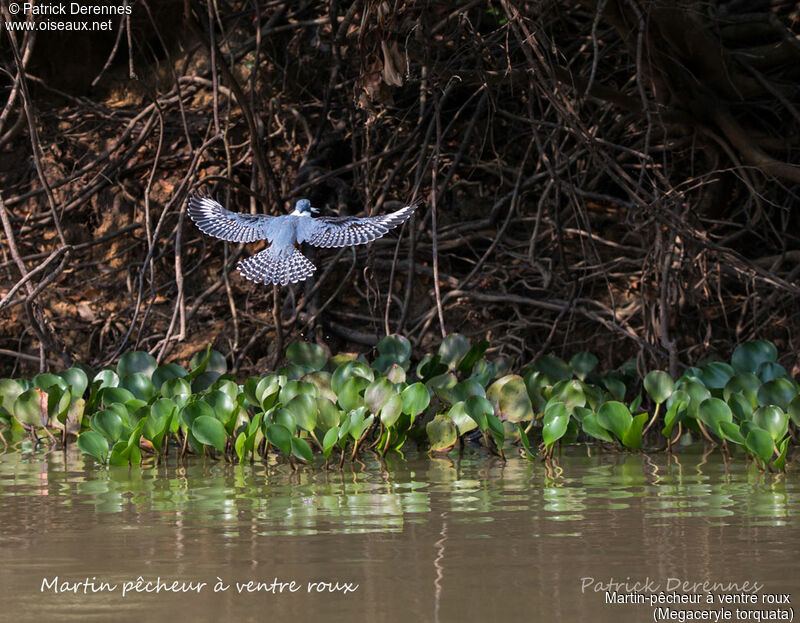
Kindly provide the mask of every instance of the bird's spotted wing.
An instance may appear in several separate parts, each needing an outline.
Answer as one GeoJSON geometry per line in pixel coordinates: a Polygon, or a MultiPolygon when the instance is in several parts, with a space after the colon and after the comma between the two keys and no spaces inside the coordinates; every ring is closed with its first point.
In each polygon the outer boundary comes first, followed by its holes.
{"type": "Polygon", "coordinates": [[[298,225],[298,242],[307,242],[314,246],[325,248],[352,246],[368,243],[379,238],[408,219],[418,206],[411,205],[389,214],[371,217],[331,217],[303,218],[298,225]]]}
{"type": "Polygon", "coordinates": [[[271,247],[239,262],[237,268],[245,278],[259,283],[280,285],[284,286],[290,283],[295,283],[306,280],[317,269],[310,261],[295,248],[290,248],[286,250],[277,249],[271,247]]]}
{"type": "Polygon", "coordinates": [[[224,208],[217,202],[209,197],[196,193],[189,198],[189,216],[203,233],[224,240],[234,242],[251,242],[264,239],[272,239],[271,223],[275,217],[264,215],[254,215],[232,212],[224,208]]]}

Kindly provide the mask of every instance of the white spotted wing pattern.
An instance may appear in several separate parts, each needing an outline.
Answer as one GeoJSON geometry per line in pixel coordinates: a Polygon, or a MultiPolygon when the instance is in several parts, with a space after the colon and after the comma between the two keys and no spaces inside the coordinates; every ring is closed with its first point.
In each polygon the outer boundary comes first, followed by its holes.
{"type": "Polygon", "coordinates": [[[229,242],[252,242],[265,239],[272,243],[268,248],[240,262],[237,267],[244,277],[258,283],[281,285],[303,281],[313,274],[316,268],[294,245],[304,242],[316,247],[331,248],[360,245],[372,242],[406,221],[416,209],[417,205],[409,205],[393,213],[371,217],[312,217],[310,205],[307,200],[299,200],[293,214],[281,216],[255,215],[231,212],[209,197],[196,193],[189,198],[189,216],[203,233],[229,242]]]}

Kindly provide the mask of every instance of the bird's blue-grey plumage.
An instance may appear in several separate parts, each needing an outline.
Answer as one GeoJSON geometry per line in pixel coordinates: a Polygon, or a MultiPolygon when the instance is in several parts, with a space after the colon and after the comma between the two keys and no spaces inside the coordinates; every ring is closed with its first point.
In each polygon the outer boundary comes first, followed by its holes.
{"type": "Polygon", "coordinates": [[[231,212],[209,197],[194,193],[190,198],[188,214],[202,232],[208,235],[232,242],[250,242],[265,239],[270,242],[271,246],[257,254],[241,261],[237,267],[245,278],[261,283],[285,285],[305,280],[317,269],[294,245],[305,242],[314,246],[328,248],[360,245],[373,241],[404,222],[411,216],[417,206],[411,205],[389,214],[371,217],[326,217],[312,218],[313,208],[307,199],[299,200],[291,214],[276,217],[265,215],[254,215],[231,212]]]}

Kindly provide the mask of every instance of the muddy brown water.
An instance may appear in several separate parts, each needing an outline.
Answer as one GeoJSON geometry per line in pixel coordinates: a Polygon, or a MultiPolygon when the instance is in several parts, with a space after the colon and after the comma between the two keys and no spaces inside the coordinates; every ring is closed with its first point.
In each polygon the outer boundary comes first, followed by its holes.
{"type": "Polygon", "coordinates": [[[778,620],[793,613],[800,595],[800,490],[797,473],[763,476],[741,457],[726,467],[718,452],[704,457],[701,448],[689,448],[676,455],[589,455],[584,448],[565,453],[555,471],[515,458],[503,464],[489,457],[437,458],[419,455],[358,464],[341,472],[305,468],[294,474],[287,465],[234,466],[210,461],[135,469],[98,467],[78,454],[13,452],[0,456],[0,575],[2,620],[103,621],[312,621],[601,621],[706,620],[778,620]]]}

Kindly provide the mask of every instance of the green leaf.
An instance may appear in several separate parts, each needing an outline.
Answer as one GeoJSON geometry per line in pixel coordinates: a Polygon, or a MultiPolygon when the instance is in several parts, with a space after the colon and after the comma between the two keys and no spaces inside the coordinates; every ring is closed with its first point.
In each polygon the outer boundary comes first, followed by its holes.
{"type": "Polygon", "coordinates": [[[144,437],[150,441],[156,449],[160,452],[162,448],[163,439],[170,427],[172,420],[175,416],[178,410],[177,404],[173,400],[166,398],[161,398],[154,403],[150,409],[150,412],[146,419],[143,431],[144,437]]]}
{"type": "Polygon", "coordinates": [[[597,411],[598,422],[604,429],[612,431],[621,442],[626,434],[632,423],[632,417],[628,408],[625,404],[617,401],[609,401],[602,404],[597,411]]]}
{"type": "Polygon", "coordinates": [[[582,381],[595,369],[598,364],[598,360],[596,356],[587,352],[579,352],[570,359],[569,365],[576,377],[582,381]]]}
{"type": "Polygon", "coordinates": [[[440,362],[448,367],[451,371],[455,371],[458,367],[458,365],[470,350],[470,344],[466,337],[456,333],[452,333],[445,337],[442,342],[438,351],[440,362]]]}
{"type": "Polygon", "coordinates": [[[155,395],[156,390],[149,376],[143,373],[136,373],[121,377],[119,388],[123,388],[129,391],[135,397],[147,402],[155,395]]]}
{"type": "Polygon", "coordinates": [[[386,373],[386,378],[394,384],[402,383],[405,384],[406,380],[406,373],[403,368],[396,364],[393,364],[387,368],[386,373]]]}
{"type": "Polygon", "coordinates": [[[598,439],[605,441],[609,443],[613,443],[614,439],[608,431],[600,425],[597,414],[591,411],[589,414],[585,415],[581,423],[581,427],[584,433],[598,439]]]}
{"type": "Polygon", "coordinates": [[[59,374],[69,386],[72,396],[78,398],[83,396],[88,386],[88,378],[86,372],[80,368],[72,367],[59,374]]]}
{"type": "Polygon", "coordinates": [[[268,375],[258,380],[254,390],[256,401],[254,404],[265,410],[270,409],[275,403],[281,390],[280,382],[280,378],[274,375],[268,375]]]}
{"type": "Polygon", "coordinates": [[[356,443],[360,439],[366,429],[371,425],[374,420],[374,416],[364,417],[366,410],[365,406],[350,412],[348,417],[347,432],[353,439],[356,443]]]}
{"type": "Polygon", "coordinates": [[[317,371],[306,375],[302,378],[304,383],[303,387],[307,389],[308,384],[313,387],[313,396],[326,398],[332,402],[336,402],[337,398],[331,387],[331,383],[332,375],[325,371],[317,371]]]}
{"type": "Polygon", "coordinates": [[[243,384],[243,393],[245,398],[250,405],[256,407],[261,407],[260,400],[256,394],[256,387],[263,377],[248,377],[243,384]]]}
{"type": "Polygon", "coordinates": [[[50,373],[41,373],[33,378],[33,388],[46,389],[55,385],[62,389],[66,389],[68,387],[68,383],[61,377],[50,373]]]}
{"type": "Polygon", "coordinates": [[[185,377],[187,375],[187,371],[182,367],[173,363],[170,363],[159,366],[153,373],[151,379],[156,391],[160,391],[163,384],[168,380],[185,377]]]}
{"type": "Polygon", "coordinates": [[[19,395],[16,400],[13,407],[13,414],[17,421],[24,425],[34,427],[46,426],[48,419],[47,405],[48,397],[47,393],[38,388],[30,388],[19,395]]]}
{"type": "Polygon", "coordinates": [[[134,394],[130,391],[122,387],[106,387],[100,391],[100,397],[103,404],[106,408],[115,403],[125,403],[135,398],[134,394]]]}
{"type": "MultiPolygon", "coordinates": [[[[198,376],[193,377],[191,384],[192,391],[195,393],[200,393],[206,390],[215,384],[221,375],[217,372],[212,370],[213,371],[206,371],[197,375],[198,376]]],[[[191,372],[186,378],[190,378],[191,372]]]]}
{"type": "Polygon", "coordinates": [[[246,448],[247,435],[242,431],[236,438],[234,445],[234,449],[238,458],[240,462],[244,459],[246,448]]]}
{"type": "Polygon", "coordinates": [[[276,447],[287,457],[291,455],[292,451],[292,441],[293,435],[286,427],[280,424],[271,424],[266,427],[265,434],[266,437],[269,442],[276,447]]]}
{"type": "Polygon", "coordinates": [[[337,367],[333,373],[331,379],[331,387],[334,393],[338,396],[341,392],[343,386],[350,378],[359,377],[367,380],[367,385],[374,380],[374,373],[368,365],[358,361],[348,361],[337,367]]]}
{"type": "Polygon", "coordinates": [[[487,427],[494,438],[498,447],[502,453],[502,448],[505,437],[505,430],[503,424],[500,420],[494,413],[487,414],[487,427]]]}
{"type": "Polygon", "coordinates": [[[292,363],[288,364],[276,370],[277,374],[284,377],[289,380],[297,380],[309,373],[313,372],[310,368],[292,363]]]}
{"type": "Polygon", "coordinates": [[[539,358],[534,364],[534,369],[543,373],[554,383],[559,381],[571,379],[573,375],[572,368],[560,358],[550,353],[539,358]]]}
{"type": "Polygon", "coordinates": [[[616,373],[612,372],[604,376],[602,380],[603,384],[613,397],[620,401],[625,399],[627,391],[626,385],[616,373]]]}
{"type": "Polygon", "coordinates": [[[204,445],[212,446],[216,448],[220,453],[224,453],[227,436],[223,423],[215,417],[205,416],[199,416],[193,422],[191,428],[192,433],[197,440],[204,445]]]}
{"type": "Polygon", "coordinates": [[[728,400],[731,395],[738,393],[743,394],[751,403],[753,407],[757,406],[757,392],[762,383],[758,377],[751,373],[739,373],[732,377],[728,382],[723,390],[723,399],[728,400]]]}
{"type": "Polygon", "coordinates": [[[202,351],[199,351],[193,355],[190,361],[190,371],[187,376],[191,379],[195,379],[201,374],[208,372],[213,372],[217,377],[227,373],[227,363],[223,354],[209,347],[202,351]]]}
{"type": "Polygon", "coordinates": [[[358,408],[364,405],[364,399],[361,393],[369,384],[368,380],[360,376],[353,376],[346,381],[341,388],[338,394],[338,401],[340,406],[346,411],[350,411],[358,408]]]}
{"type": "Polygon", "coordinates": [[[774,443],[773,438],[768,431],[755,427],[750,430],[745,441],[745,446],[749,452],[766,463],[771,459],[774,453],[774,443]]]}
{"type": "Polygon", "coordinates": [[[660,370],[653,370],[645,376],[643,384],[646,391],[655,404],[659,404],[663,403],[672,395],[674,386],[673,380],[668,373],[660,370]]]}
{"type": "Polygon", "coordinates": [[[103,410],[94,414],[89,418],[90,428],[99,433],[113,443],[119,441],[125,431],[125,426],[120,416],[116,413],[110,410],[103,410]]]}
{"type": "Polygon", "coordinates": [[[423,383],[417,382],[405,388],[401,393],[402,405],[402,411],[411,417],[412,423],[416,416],[423,412],[430,405],[430,395],[428,389],[423,383]]]}
{"type": "Polygon", "coordinates": [[[273,411],[271,415],[272,421],[273,423],[282,425],[293,434],[297,431],[297,425],[292,412],[285,408],[280,408],[273,411]]]}
{"type": "Polygon", "coordinates": [[[681,387],[688,395],[690,399],[687,405],[687,410],[690,417],[697,418],[697,411],[700,404],[705,400],[712,396],[710,392],[703,384],[696,380],[687,380],[682,383],[681,387]]]}
{"type": "Polygon", "coordinates": [[[632,418],[631,425],[625,433],[621,440],[624,446],[633,450],[642,450],[642,434],[643,428],[648,418],[648,413],[641,413],[632,418]]]}
{"type": "Polygon", "coordinates": [[[108,387],[117,387],[119,382],[119,377],[115,371],[111,369],[103,369],[94,376],[93,381],[99,381],[100,385],[99,390],[108,387]]]}
{"type": "Polygon", "coordinates": [[[289,345],[286,352],[287,358],[292,363],[306,367],[313,371],[322,370],[325,366],[328,360],[328,354],[322,346],[316,344],[295,341],[289,345]]]}
{"type": "Polygon", "coordinates": [[[486,390],[486,398],[494,405],[494,411],[500,419],[512,422],[528,421],[533,418],[533,409],[524,380],[519,375],[508,375],[499,379],[486,390]]]}
{"type": "Polygon", "coordinates": [[[213,390],[205,395],[202,400],[210,406],[216,418],[224,425],[228,423],[234,414],[236,405],[229,395],[222,391],[218,390],[213,390]]]}
{"type": "Polygon", "coordinates": [[[246,432],[245,453],[252,453],[254,452],[256,440],[259,433],[264,413],[257,413],[252,419],[247,426],[246,432]]]}
{"type": "Polygon", "coordinates": [[[575,407],[571,413],[572,416],[577,422],[582,423],[585,418],[593,413],[592,409],[585,407],[575,407]]]}
{"type": "Polygon", "coordinates": [[[179,396],[188,396],[192,394],[190,384],[183,378],[177,378],[173,379],[169,379],[162,383],[160,390],[162,394],[165,398],[175,398],[179,396]]]}
{"type": "Polygon", "coordinates": [[[548,451],[566,432],[569,422],[570,416],[563,402],[556,401],[549,403],[545,411],[543,419],[543,431],[542,429],[543,440],[548,451]]]}
{"type": "Polygon", "coordinates": [[[318,412],[316,399],[309,394],[298,394],[289,401],[286,407],[292,414],[295,422],[302,429],[308,431],[313,431],[317,424],[317,414],[318,412]]]}
{"type": "Polygon", "coordinates": [[[760,380],[764,383],[768,382],[777,378],[788,378],[788,374],[784,367],[779,364],[772,362],[764,362],[759,367],[756,374],[760,380]]]}
{"type": "Polygon", "coordinates": [[[107,440],[100,434],[94,431],[85,431],[78,436],[77,443],[79,449],[84,453],[91,455],[101,463],[105,464],[107,460],[109,452],[109,446],[107,440]]]}
{"type": "Polygon", "coordinates": [[[733,422],[733,416],[732,411],[727,403],[720,399],[712,397],[703,401],[698,407],[698,419],[721,438],[723,436],[720,429],[720,422],[733,422]]]}
{"type": "Polygon", "coordinates": [[[479,383],[482,387],[486,387],[489,383],[496,378],[496,366],[491,365],[484,359],[480,359],[473,365],[470,377],[479,383]]]}
{"type": "Polygon", "coordinates": [[[128,466],[130,462],[131,446],[125,441],[117,441],[112,448],[109,458],[109,464],[113,466],[128,466]]]}
{"type": "Polygon", "coordinates": [[[481,431],[485,432],[489,425],[488,420],[489,416],[494,417],[494,409],[491,403],[486,398],[479,396],[470,396],[465,402],[465,411],[476,423],[481,431]]]}
{"type": "Polygon", "coordinates": [[[723,437],[732,442],[741,445],[745,445],[746,441],[740,430],[739,425],[733,422],[724,421],[720,421],[719,426],[723,437]]]}
{"type": "Polygon", "coordinates": [[[401,414],[402,410],[402,399],[401,395],[395,393],[390,397],[382,407],[380,411],[380,417],[381,421],[385,427],[390,428],[394,426],[401,414]]]}
{"type": "Polygon", "coordinates": [[[431,355],[429,354],[424,356],[417,366],[416,371],[418,377],[424,382],[426,382],[434,377],[447,372],[448,367],[441,362],[439,355],[431,355]]]}
{"type": "Polygon", "coordinates": [[[298,458],[303,460],[309,463],[313,463],[313,453],[311,448],[305,440],[297,437],[291,437],[291,443],[292,453],[298,458]]]}
{"type": "Polygon", "coordinates": [[[728,396],[727,403],[731,409],[734,420],[740,422],[751,418],[753,411],[753,407],[749,400],[741,393],[735,393],[728,396]]]}
{"type": "Polygon", "coordinates": [[[787,450],[788,449],[789,437],[788,437],[779,444],[778,443],[779,457],[773,461],[773,465],[777,470],[781,471],[785,471],[787,450]]]}
{"type": "Polygon", "coordinates": [[[465,377],[471,374],[477,361],[481,359],[481,358],[489,347],[489,342],[485,340],[482,340],[471,346],[471,347],[458,364],[458,372],[465,377]]]}
{"type": "Polygon", "coordinates": [[[4,413],[9,415],[13,414],[14,401],[26,390],[17,380],[7,379],[0,379],[0,408],[1,406],[0,413],[4,413]]]}
{"type": "Polygon", "coordinates": [[[757,392],[757,404],[760,406],[775,405],[779,407],[783,410],[787,410],[790,403],[798,394],[797,389],[793,382],[785,378],[776,378],[761,385],[757,392]]]}
{"type": "Polygon", "coordinates": [[[739,345],[734,351],[731,362],[734,369],[738,372],[744,372],[755,373],[761,364],[765,362],[775,362],[777,358],[777,349],[771,342],[760,340],[739,345]]]}
{"type": "Polygon", "coordinates": [[[411,355],[412,349],[411,345],[408,339],[401,335],[393,334],[383,338],[377,345],[376,349],[380,355],[390,357],[394,360],[395,363],[401,364],[409,359],[411,355]]]}
{"type": "Polygon", "coordinates": [[[661,432],[665,438],[670,439],[674,425],[680,421],[686,409],[687,404],[689,400],[688,394],[683,390],[678,390],[667,400],[668,409],[664,417],[664,427],[661,432]]]}
{"type": "Polygon", "coordinates": [[[396,392],[391,382],[384,377],[380,377],[371,383],[366,389],[364,393],[364,402],[372,414],[377,414],[383,406],[396,392]]]}
{"type": "Polygon", "coordinates": [[[434,452],[442,452],[450,450],[455,444],[457,440],[457,431],[454,423],[447,415],[440,414],[426,425],[426,431],[430,446],[430,450],[434,452]]]}
{"type": "Polygon", "coordinates": [[[289,380],[279,392],[279,402],[285,405],[296,396],[300,394],[305,394],[310,395],[312,398],[316,398],[317,394],[317,389],[315,385],[308,382],[296,380],[289,380]]]}
{"type": "Polygon", "coordinates": [[[49,420],[48,424],[53,425],[57,422],[63,424],[68,410],[72,402],[72,396],[68,388],[63,391],[54,386],[48,390],[47,411],[49,420]]]}
{"type": "Polygon", "coordinates": [[[734,368],[727,364],[722,362],[715,361],[704,365],[700,370],[699,378],[708,389],[723,389],[735,373],[734,368]]]}
{"type": "Polygon", "coordinates": [[[465,402],[461,401],[456,403],[448,410],[447,415],[457,428],[458,435],[462,435],[478,427],[477,423],[466,411],[465,402]]]}
{"type": "Polygon", "coordinates": [[[64,417],[60,420],[67,432],[73,434],[77,434],[80,432],[85,411],[86,401],[82,398],[75,398],[72,401],[64,417]]]}
{"type": "Polygon", "coordinates": [[[191,430],[193,423],[200,416],[215,417],[214,411],[209,404],[201,400],[195,400],[195,401],[187,404],[180,410],[179,417],[180,424],[186,429],[191,430]]]}
{"type": "Polygon", "coordinates": [[[451,393],[452,389],[458,384],[457,377],[451,372],[446,372],[428,379],[425,384],[441,402],[452,403],[453,399],[451,393]]]}
{"type": "Polygon", "coordinates": [[[141,465],[142,460],[141,449],[137,446],[131,446],[129,449],[129,464],[132,466],[137,466],[141,465]]]}
{"type": "Polygon", "coordinates": [[[453,402],[465,401],[469,396],[480,396],[485,397],[486,393],[482,385],[475,378],[468,378],[463,381],[456,384],[452,389],[450,393],[453,402]]]}
{"type": "Polygon", "coordinates": [[[139,351],[132,351],[124,354],[120,359],[117,365],[117,372],[120,378],[137,373],[145,374],[149,380],[157,367],[157,363],[154,357],[147,352],[139,351]]]}
{"type": "Polygon", "coordinates": [[[774,441],[781,439],[786,433],[788,429],[788,415],[782,411],[779,407],[773,406],[764,406],[755,410],[752,417],[752,421],[755,426],[768,432],[774,441]]]}
{"type": "Polygon", "coordinates": [[[563,402],[568,411],[571,412],[577,407],[584,407],[586,403],[586,399],[581,381],[573,379],[557,383],[553,388],[550,400],[554,400],[563,402]]]}
{"type": "Polygon", "coordinates": [[[411,344],[405,337],[397,335],[390,335],[383,338],[376,347],[379,355],[373,363],[373,367],[384,374],[396,365],[404,371],[409,367],[411,352],[411,344]]]}
{"type": "Polygon", "coordinates": [[[791,401],[787,408],[788,413],[796,427],[797,426],[800,427],[800,394],[791,401]]]}
{"type": "Polygon", "coordinates": [[[319,397],[316,400],[318,411],[317,424],[324,432],[334,427],[337,427],[341,421],[342,411],[332,402],[326,398],[319,397]]]}
{"type": "Polygon", "coordinates": [[[327,431],[323,439],[322,446],[323,444],[323,454],[326,460],[328,460],[330,456],[332,450],[339,438],[339,426],[334,426],[327,431]]]}

